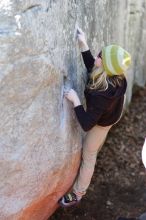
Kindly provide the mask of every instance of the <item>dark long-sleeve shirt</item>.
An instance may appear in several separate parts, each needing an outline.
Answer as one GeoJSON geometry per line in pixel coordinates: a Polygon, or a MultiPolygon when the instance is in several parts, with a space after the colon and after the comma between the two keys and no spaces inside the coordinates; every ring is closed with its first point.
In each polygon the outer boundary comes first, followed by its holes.
{"type": "MultiPolygon", "coordinates": [[[[108,83],[108,89],[104,91],[93,90],[85,88],[84,95],[85,93],[86,103],[87,108],[85,112],[83,105],[80,105],[74,108],[77,118],[80,124],[84,131],[88,131],[93,127],[96,125],[104,126],[108,126],[113,124],[118,121],[120,117],[122,112],[124,99],[124,95],[126,91],[127,85],[126,79],[124,78],[121,83],[121,86],[117,85],[116,87],[112,86],[112,84],[108,83]]],[[[90,51],[89,49],[88,51],[82,52],[82,54],[83,60],[88,72],[88,74],[90,73],[94,65],[95,60],[90,51]]]]}

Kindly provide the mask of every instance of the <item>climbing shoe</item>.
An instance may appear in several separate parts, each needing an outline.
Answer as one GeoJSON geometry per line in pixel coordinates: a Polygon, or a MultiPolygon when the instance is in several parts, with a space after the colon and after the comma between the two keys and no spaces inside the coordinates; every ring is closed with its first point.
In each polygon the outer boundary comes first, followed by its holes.
{"type": "Polygon", "coordinates": [[[68,207],[78,204],[81,199],[78,199],[76,194],[72,192],[70,193],[68,193],[63,196],[59,201],[59,204],[63,207],[68,207]]]}

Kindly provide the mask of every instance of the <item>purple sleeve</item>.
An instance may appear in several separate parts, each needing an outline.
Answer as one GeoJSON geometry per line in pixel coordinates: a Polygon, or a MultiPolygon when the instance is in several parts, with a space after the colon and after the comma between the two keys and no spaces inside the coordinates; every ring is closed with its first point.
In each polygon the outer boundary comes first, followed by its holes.
{"type": "Polygon", "coordinates": [[[91,71],[94,65],[95,60],[93,56],[92,55],[90,50],[89,50],[82,52],[82,54],[83,60],[88,72],[92,72],[91,71]]]}
{"type": "Polygon", "coordinates": [[[74,108],[74,109],[78,120],[81,126],[84,131],[88,131],[97,124],[98,121],[102,114],[102,112],[100,111],[93,112],[85,111],[83,107],[83,105],[80,105],[74,108]]]}

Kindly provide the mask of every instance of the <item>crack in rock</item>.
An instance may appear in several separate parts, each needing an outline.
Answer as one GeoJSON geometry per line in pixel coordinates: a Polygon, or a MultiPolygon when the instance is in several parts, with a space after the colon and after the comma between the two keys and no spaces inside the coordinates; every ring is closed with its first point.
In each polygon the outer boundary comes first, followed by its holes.
{"type": "Polygon", "coordinates": [[[26,12],[35,8],[39,8],[43,7],[39,4],[35,4],[37,5],[32,5],[27,8],[22,12],[25,13],[26,13],[26,12]]]}

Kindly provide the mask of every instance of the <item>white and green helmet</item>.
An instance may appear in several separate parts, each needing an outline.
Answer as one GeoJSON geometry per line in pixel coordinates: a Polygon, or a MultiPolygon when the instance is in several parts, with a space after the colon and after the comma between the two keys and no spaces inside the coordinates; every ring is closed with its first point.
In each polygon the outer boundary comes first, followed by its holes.
{"type": "Polygon", "coordinates": [[[131,55],[125,50],[121,47],[117,45],[111,45],[104,47],[102,50],[102,56],[103,66],[105,70],[109,76],[117,75],[121,75],[122,74],[127,70],[131,63],[131,55]]]}

